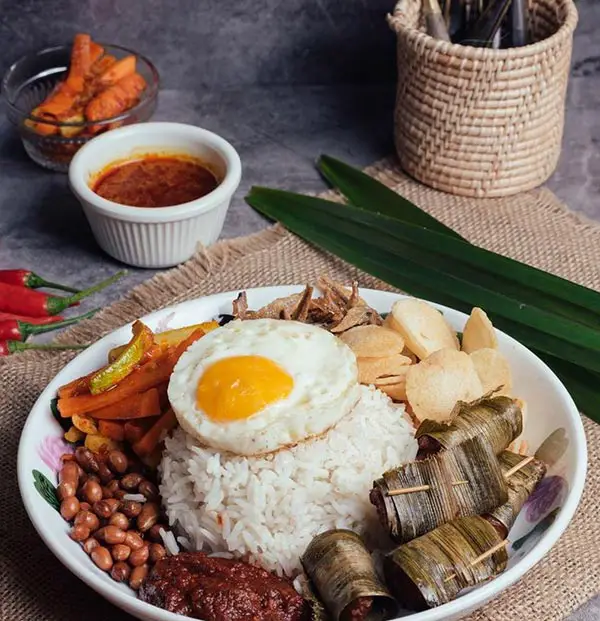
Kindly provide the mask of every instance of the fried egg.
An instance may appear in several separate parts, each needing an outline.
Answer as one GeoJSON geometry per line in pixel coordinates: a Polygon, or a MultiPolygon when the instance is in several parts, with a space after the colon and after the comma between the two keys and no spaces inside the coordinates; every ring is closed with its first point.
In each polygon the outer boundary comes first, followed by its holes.
{"type": "Polygon", "coordinates": [[[181,356],[171,376],[168,389],[169,399],[181,427],[205,446],[242,455],[254,455],[272,452],[324,433],[351,411],[360,396],[356,358],[350,348],[334,335],[319,327],[292,321],[260,319],[244,321],[233,321],[198,340],[181,356]]]}

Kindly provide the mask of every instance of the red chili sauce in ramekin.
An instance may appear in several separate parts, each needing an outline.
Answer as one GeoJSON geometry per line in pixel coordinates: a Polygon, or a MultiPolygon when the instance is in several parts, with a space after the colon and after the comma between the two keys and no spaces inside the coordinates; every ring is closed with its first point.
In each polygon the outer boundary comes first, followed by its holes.
{"type": "Polygon", "coordinates": [[[198,160],[187,156],[150,154],[133,159],[111,164],[96,177],[90,187],[98,195],[113,202],[123,205],[135,207],[164,207],[180,205],[201,198],[211,192],[220,184],[214,174],[198,160]]]}

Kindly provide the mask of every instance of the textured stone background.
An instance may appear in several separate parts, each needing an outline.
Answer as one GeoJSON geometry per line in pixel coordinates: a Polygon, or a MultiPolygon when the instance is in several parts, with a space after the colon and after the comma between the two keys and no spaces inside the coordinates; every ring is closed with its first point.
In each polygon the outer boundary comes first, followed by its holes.
{"type": "MultiPolygon", "coordinates": [[[[68,42],[76,31],[89,31],[97,40],[130,46],[153,60],[161,73],[162,87],[156,119],[192,123],[215,131],[232,142],[242,157],[245,175],[227,218],[223,235],[229,238],[261,229],[266,223],[243,203],[243,196],[251,184],[279,186],[300,191],[318,191],[324,187],[312,164],[320,152],[330,153],[360,166],[391,153],[395,68],[394,39],[385,22],[385,14],[393,8],[393,0],[103,0],[0,0],[0,73],[23,54],[45,46],[68,42]]],[[[28,266],[50,278],[80,285],[99,280],[122,266],[98,250],[84,217],[68,189],[65,176],[48,172],[28,161],[17,136],[0,111],[0,266],[28,266]]],[[[576,34],[562,158],[549,187],[574,210],[600,220],[600,47],[600,1],[579,1],[580,23],[576,34]]],[[[124,281],[93,301],[94,305],[106,304],[152,274],[148,270],[132,270],[124,281]]],[[[600,606],[591,605],[575,617],[580,621],[600,618],[600,606]]]]}

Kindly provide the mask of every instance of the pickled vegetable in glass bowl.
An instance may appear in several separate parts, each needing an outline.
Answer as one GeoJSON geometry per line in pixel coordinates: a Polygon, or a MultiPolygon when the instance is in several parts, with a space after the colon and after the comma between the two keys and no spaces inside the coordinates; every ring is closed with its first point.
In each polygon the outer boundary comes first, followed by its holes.
{"type": "Polygon", "coordinates": [[[10,67],[2,80],[2,91],[7,104],[7,117],[18,128],[26,153],[40,166],[65,173],[73,156],[81,146],[98,134],[126,125],[149,120],[156,107],[159,84],[158,72],[152,63],[140,54],[121,46],[100,44],[90,41],[88,35],[77,35],[74,44],[47,48],[23,57],[10,67]],[[83,59],[78,54],[78,37],[87,37],[88,44],[83,59]]]}

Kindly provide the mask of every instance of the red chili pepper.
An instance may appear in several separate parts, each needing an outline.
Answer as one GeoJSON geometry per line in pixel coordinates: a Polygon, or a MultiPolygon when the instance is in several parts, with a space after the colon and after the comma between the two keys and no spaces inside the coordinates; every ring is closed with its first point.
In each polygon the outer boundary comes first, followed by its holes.
{"type": "Polygon", "coordinates": [[[73,293],[77,293],[79,290],[68,286],[48,281],[44,279],[32,272],[27,270],[16,269],[14,270],[0,270],[0,282],[3,283],[35,289],[36,288],[43,287],[57,289],[73,293]]]}
{"type": "Polygon", "coordinates": [[[11,313],[0,312],[0,321],[11,320],[15,320],[29,323],[37,325],[44,325],[59,322],[64,320],[63,316],[58,315],[46,317],[31,317],[24,315],[19,315],[11,313]]]}
{"type": "Polygon", "coordinates": [[[94,286],[68,297],[59,297],[13,285],[0,283],[0,311],[38,317],[58,314],[70,306],[78,302],[82,299],[103,289],[122,277],[126,272],[122,271],[94,286]]]}
{"type": "Polygon", "coordinates": [[[46,350],[50,351],[61,350],[72,350],[85,349],[88,345],[58,345],[48,344],[50,345],[22,343],[18,341],[4,340],[0,340],[0,358],[18,352],[28,350],[46,350]]]}
{"type": "Polygon", "coordinates": [[[92,316],[100,309],[94,309],[94,310],[82,315],[47,325],[36,325],[31,323],[23,322],[16,320],[8,320],[0,321],[0,340],[4,339],[18,341],[25,341],[29,336],[43,333],[62,328],[76,323],[92,316]]]}

